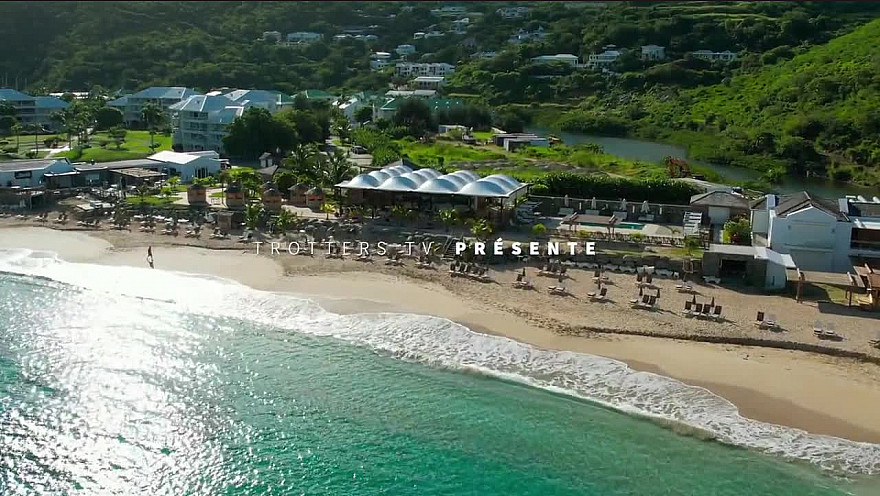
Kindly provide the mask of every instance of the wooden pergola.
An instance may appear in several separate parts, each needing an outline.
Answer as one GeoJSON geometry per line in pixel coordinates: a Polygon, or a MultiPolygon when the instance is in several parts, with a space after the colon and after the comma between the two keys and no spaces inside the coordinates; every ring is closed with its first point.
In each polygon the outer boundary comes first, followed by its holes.
{"type": "Polygon", "coordinates": [[[797,302],[802,302],[803,288],[804,284],[825,284],[845,289],[845,297],[848,302],[848,306],[852,306],[853,295],[858,292],[859,294],[864,286],[861,279],[849,272],[845,274],[837,273],[809,271],[803,271],[799,269],[787,271],[789,280],[796,281],[797,292],[796,297],[797,302]]]}

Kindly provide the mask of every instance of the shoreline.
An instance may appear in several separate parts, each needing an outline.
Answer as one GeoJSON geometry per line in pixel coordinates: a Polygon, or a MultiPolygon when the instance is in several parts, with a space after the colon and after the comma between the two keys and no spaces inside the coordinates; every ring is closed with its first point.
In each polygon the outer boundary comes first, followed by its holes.
{"type": "MultiPolygon", "coordinates": [[[[540,325],[523,315],[451,291],[443,285],[406,274],[344,269],[321,258],[298,257],[294,266],[263,256],[256,256],[246,245],[222,250],[195,247],[169,246],[158,239],[153,245],[157,269],[221,276],[260,290],[294,293],[314,300],[333,313],[362,313],[395,312],[425,314],[446,318],[481,333],[502,336],[544,349],[570,351],[606,357],[626,363],[631,369],[667,376],[691,385],[702,387],[732,402],[744,417],[855,441],[880,443],[880,424],[874,414],[880,406],[880,368],[864,362],[794,350],[689,341],[662,336],[592,333],[586,335],[562,334],[552,326],[560,321],[551,318],[540,325]]],[[[56,251],[62,259],[73,262],[145,267],[145,245],[117,247],[98,232],[74,232],[34,227],[0,229],[0,246],[56,251]]]]}

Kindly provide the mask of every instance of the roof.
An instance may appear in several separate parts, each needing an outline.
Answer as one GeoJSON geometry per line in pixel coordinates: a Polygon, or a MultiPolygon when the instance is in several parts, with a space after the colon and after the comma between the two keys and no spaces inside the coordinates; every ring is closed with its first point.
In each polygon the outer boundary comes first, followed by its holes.
{"type": "Polygon", "coordinates": [[[734,208],[745,209],[749,209],[749,202],[744,196],[723,191],[716,190],[692,196],[690,200],[690,205],[734,208]]]}
{"type": "Polygon", "coordinates": [[[143,179],[148,178],[162,177],[164,174],[160,172],[155,171],[141,168],[127,168],[114,171],[118,174],[131,177],[143,179]]]}
{"type": "Polygon", "coordinates": [[[31,159],[6,161],[0,162],[0,171],[13,172],[18,171],[39,170],[47,168],[58,161],[69,162],[65,157],[60,159],[31,159]]]}
{"type": "Polygon", "coordinates": [[[263,103],[274,103],[279,104],[292,102],[292,100],[288,95],[275,91],[255,89],[237,89],[225,94],[226,97],[236,102],[247,101],[263,103]]]}
{"type": "Polygon", "coordinates": [[[217,95],[194,95],[170,106],[169,109],[178,111],[201,112],[208,112],[219,111],[231,106],[237,106],[236,102],[225,96],[217,95]]]}
{"type": "Polygon", "coordinates": [[[880,203],[868,202],[851,202],[847,202],[848,211],[847,213],[852,216],[863,217],[880,217],[880,203]]]}
{"type": "Polygon", "coordinates": [[[714,243],[709,245],[709,252],[731,255],[752,256],[757,258],[756,255],[758,247],[745,245],[721,244],[716,244],[714,243]]]}
{"type": "Polygon", "coordinates": [[[0,100],[19,101],[30,101],[34,100],[34,97],[11,88],[0,88],[0,100]]]}
{"type": "Polygon", "coordinates": [[[255,170],[260,174],[266,176],[274,176],[274,175],[279,167],[278,165],[275,165],[271,166],[255,170]]]}
{"type": "Polygon", "coordinates": [[[311,89],[305,90],[299,94],[303,96],[308,99],[337,99],[337,96],[331,94],[325,91],[318,89],[311,89]]]}
{"type": "Polygon", "coordinates": [[[129,98],[152,99],[173,99],[182,100],[199,93],[190,88],[182,87],[173,87],[155,86],[144,89],[129,96],[129,98]]]}
{"type": "Polygon", "coordinates": [[[754,210],[762,210],[766,209],[769,195],[764,195],[759,198],[750,202],[749,207],[754,210]]]}
{"type": "Polygon", "coordinates": [[[789,269],[796,269],[797,267],[790,255],[786,254],[782,254],[765,247],[755,247],[755,258],[761,260],[766,260],[789,269]]]}
{"type": "Polygon", "coordinates": [[[74,165],[74,168],[79,171],[107,170],[111,170],[133,168],[141,168],[156,167],[159,165],[156,161],[145,158],[141,159],[137,159],[95,163],[78,163],[74,165]]]}
{"type": "Polygon", "coordinates": [[[508,176],[497,174],[482,178],[472,171],[463,170],[444,175],[435,170],[427,168],[415,170],[406,165],[396,164],[365,174],[361,174],[350,180],[335,185],[344,189],[353,189],[404,192],[482,197],[506,198],[527,185],[508,176]]]}
{"type": "Polygon", "coordinates": [[[183,165],[198,159],[201,156],[185,153],[174,152],[165,150],[167,151],[161,151],[148,157],[148,159],[155,161],[173,163],[183,165]]]}
{"type": "Polygon", "coordinates": [[[824,199],[814,198],[806,191],[802,191],[782,198],[777,205],[775,210],[778,217],[784,217],[792,213],[811,207],[822,211],[839,220],[847,220],[847,218],[834,203],[824,199]]]}
{"type": "Polygon", "coordinates": [[[68,107],[69,103],[65,101],[55,97],[49,96],[36,96],[35,99],[35,106],[39,108],[50,108],[63,109],[68,107]]]}
{"type": "Polygon", "coordinates": [[[129,97],[130,96],[126,95],[115,99],[108,102],[107,103],[108,106],[127,106],[129,97]]]}

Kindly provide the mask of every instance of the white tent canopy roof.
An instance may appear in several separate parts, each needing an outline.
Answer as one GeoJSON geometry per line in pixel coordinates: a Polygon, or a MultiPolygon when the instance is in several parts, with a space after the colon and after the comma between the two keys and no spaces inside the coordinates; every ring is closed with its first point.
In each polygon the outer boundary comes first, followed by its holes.
{"type": "Polygon", "coordinates": [[[526,185],[504,174],[495,174],[482,179],[474,171],[462,170],[444,175],[435,170],[426,168],[413,171],[409,166],[397,165],[359,175],[352,179],[335,185],[344,189],[353,189],[436,194],[505,198],[526,185]]]}

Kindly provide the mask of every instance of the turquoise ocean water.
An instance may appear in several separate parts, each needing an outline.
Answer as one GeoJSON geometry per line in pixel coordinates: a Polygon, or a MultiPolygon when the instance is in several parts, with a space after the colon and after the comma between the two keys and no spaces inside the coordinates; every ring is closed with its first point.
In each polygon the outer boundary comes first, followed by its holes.
{"type": "Polygon", "coordinates": [[[874,473],[880,472],[880,448],[742,419],[730,404],[706,391],[655,375],[634,372],[615,361],[585,355],[541,351],[503,338],[480,335],[445,320],[415,315],[335,315],[300,297],[259,292],[218,279],[131,268],[68,264],[42,252],[4,251],[0,260],[0,494],[177,495],[409,495],[790,495],[880,494],[874,473]]]}

